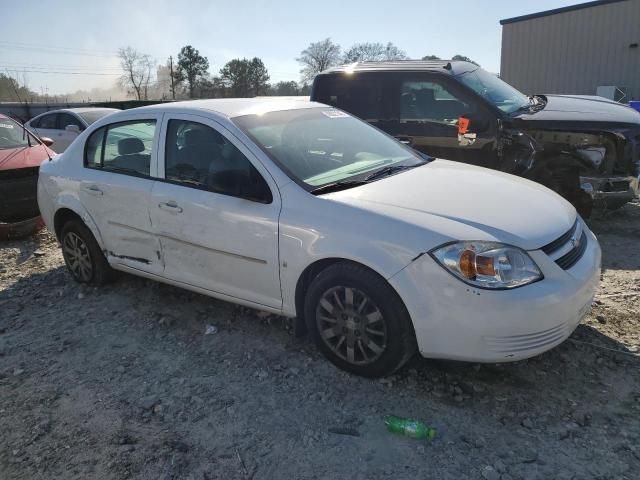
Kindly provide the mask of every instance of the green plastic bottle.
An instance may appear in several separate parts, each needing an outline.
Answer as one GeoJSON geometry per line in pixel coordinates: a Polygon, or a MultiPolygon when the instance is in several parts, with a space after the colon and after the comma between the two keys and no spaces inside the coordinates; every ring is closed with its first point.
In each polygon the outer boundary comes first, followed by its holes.
{"type": "Polygon", "coordinates": [[[384,416],[384,422],[388,431],[405,435],[412,438],[421,439],[430,439],[434,438],[436,434],[436,430],[421,422],[411,419],[394,416],[384,416]]]}

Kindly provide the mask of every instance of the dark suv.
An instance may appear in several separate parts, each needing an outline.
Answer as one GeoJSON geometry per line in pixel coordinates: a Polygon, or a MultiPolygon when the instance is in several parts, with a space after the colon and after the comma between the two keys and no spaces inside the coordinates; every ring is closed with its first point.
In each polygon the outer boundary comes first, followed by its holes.
{"type": "Polygon", "coordinates": [[[637,195],[640,170],[640,113],[628,107],[599,97],[552,95],[525,95],[492,74],[471,63],[455,61],[397,61],[393,62],[366,62],[332,68],[318,75],[313,84],[311,99],[337,107],[360,117],[416,149],[432,156],[474,164],[522,176],[543,184],[565,197],[584,215],[589,215],[595,202],[612,209],[621,206],[637,195]]]}

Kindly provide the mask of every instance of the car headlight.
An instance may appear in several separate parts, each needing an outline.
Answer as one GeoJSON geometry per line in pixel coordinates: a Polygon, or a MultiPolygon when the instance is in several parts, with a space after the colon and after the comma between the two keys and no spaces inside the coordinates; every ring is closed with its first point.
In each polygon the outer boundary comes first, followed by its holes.
{"type": "Polygon", "coordinates": [[[495,242],[473,241],[461,241],[444,245],[429,252],[436,261],[448,271],[461,280],[476,287],[492,289],[508,289],[530,284],[543,278],[541,271],[525,250],[515,247],[495,242]]]}

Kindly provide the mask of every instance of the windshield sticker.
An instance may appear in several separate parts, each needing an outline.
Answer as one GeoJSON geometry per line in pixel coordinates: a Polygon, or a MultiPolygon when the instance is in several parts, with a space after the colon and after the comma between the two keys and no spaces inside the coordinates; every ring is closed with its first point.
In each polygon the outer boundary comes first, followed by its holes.
{"type": "Polygon", "coordinates": [[[0,128],[13,129],[14,127],[14,126],[10,124],[0,123],[0,128]]]}
{"type": "Polygon", "coordinates": [[[338,110],[327,110],[321,112],[326,116],[330,118],[347,118],[350,116],[346,113],[338,110]]]}

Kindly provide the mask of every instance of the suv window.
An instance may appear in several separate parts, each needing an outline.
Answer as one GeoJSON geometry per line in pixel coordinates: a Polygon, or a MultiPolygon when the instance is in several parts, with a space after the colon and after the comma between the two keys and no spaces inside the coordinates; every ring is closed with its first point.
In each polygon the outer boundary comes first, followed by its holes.
{"type": "Polygon", "coordinates": [[[314,95],[314,101],[328,104],[349,112],[371,123],[389,118],[389,108],[384,100],[390,96],[384,94],[389,87],[391,79],[390,75],[380,74],[359,73],[350,75],[325,75],[317,77],[314,95]]]}
{"type": "Polygon", "coordinates": [[[37,120],[36,125],[34,125],[35,128],[48,129],[57,129],[57,120],[58,114],[54,113],[48,114],[43,116],[37,120]]]}
{"type": "Polygon", "coordinates": [[[124,122],[108,125],[97,130],[90,135],[85,145],[85,166],[92,168],[99,168],[111,171],[139,176],[149,176],[153,143],[156,125],[155,120],[144,120],[124,122]]]}
{"type": "Polygon", "coordinates": [[[76,125],[81,131],[85,129],[84,125],[82,123],[78,118],[73,115],[66,113],[60,113],[58,121],[58,129],[64,130],[67,125],[76,125]]]}
{"type": "Polygon", "coordinates": [[[270,189],[260,174],[242,152],[227,139],[217,131],[210,127],[196,122],[181,120],[170,120],[168,124],[165,154],[165,178],[172,182],[217,193],[268,203],[272,200],[270,189]]]}
{"type": "Polygon", "coordinates": [[[459,117],[464,114],[471,113],[469,105],[460,99],[449,90],[439,83],[428,81],[404,81],[401,86],[400,121],[432,122],[450,125],[456,125],[459,117]]]}

